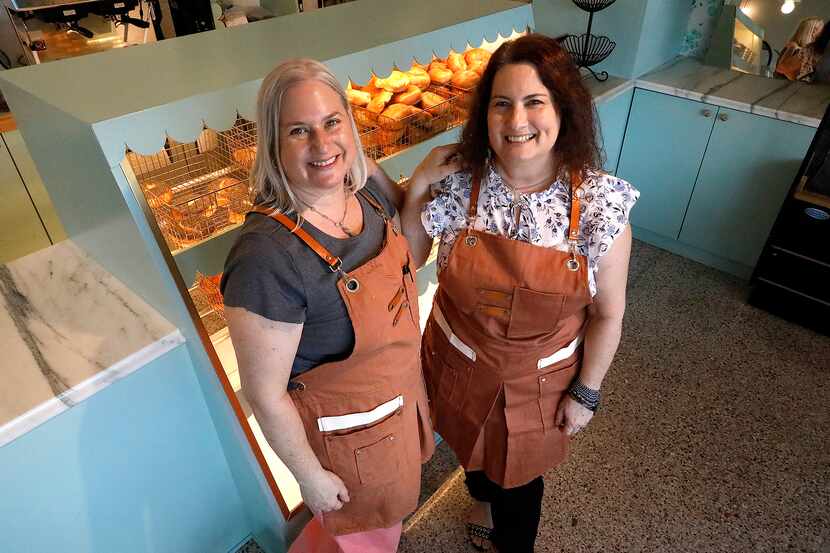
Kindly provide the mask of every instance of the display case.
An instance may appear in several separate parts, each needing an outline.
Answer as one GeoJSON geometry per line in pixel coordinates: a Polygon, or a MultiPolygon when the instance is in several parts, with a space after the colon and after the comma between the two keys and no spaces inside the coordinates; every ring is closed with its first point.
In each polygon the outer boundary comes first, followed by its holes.
{"type": "MultiPolygon", "coordinates": [[[[402,3],[364,0],[307,13],[285,16],[230,29],[222,29],[135,48],[82,57],[3,73],[0,82],[67,233],[103,265],[181,329],[197,368],[200,384],[238,481],[269,488],[286,518],[300,505],[296,486],[266,444],[241,396],[232,348],[223,327],[214,282],[251,200],[247,177],[255,150],[255,100],[260,81],[281,60],[306,56],[324,61],[344,85],[390,75],[391,71],[481,46],[491,49],[507,38],[534,26],[531,4],[506,0],[402,3]],[[260,479],[248,477],[252,462],[261,470],[260,479]],[[237,451],[240,439],[251,447],[247,452],[237,451]]],[[[407,174],[432,146],[453,141],[464,116],[464,91],[437,87],[432,90],[446,99],[425,116],[385,125],[383,119],[363,121],[363,148],[395,177],[407,174]]]]}

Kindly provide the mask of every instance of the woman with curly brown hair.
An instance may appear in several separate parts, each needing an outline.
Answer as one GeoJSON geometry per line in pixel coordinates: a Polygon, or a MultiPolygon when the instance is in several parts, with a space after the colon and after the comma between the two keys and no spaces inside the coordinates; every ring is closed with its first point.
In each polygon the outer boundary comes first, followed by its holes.
{"type": "Polygon", "coordinates": [[[454,450],[465,470],[469,492],[476,501],[468,527],[473,545],[483,549],[489,539],[503,553],[532,553],[540,518],[544,473],[567,458],[569,440],[589,423],[599,403],[601,385],[620,341],[631,239],[628,215],[639,194],[629,183],[601,172],[592,99],[568,54],[552,39],[535,34],[504,43],[493,55],[477,89],[461,144],[435,149],[413,173],[403,212],[403,226],[417,264],[423,264],[434,238],[441,238],[438,253],[438,290],[422,342],[422,360],[435,428],[454,450]]]}

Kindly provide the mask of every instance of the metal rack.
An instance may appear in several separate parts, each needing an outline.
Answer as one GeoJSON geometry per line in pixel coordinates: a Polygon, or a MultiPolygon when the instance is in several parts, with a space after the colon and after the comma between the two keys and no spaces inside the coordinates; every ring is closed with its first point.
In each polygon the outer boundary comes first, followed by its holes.
{"type": "Polygon", "coordinates": [[[594,13],[603,10],[612,4],[617,0],[572,0],[581,9],[589,13],[588,25],[586,33],[579,35],[567,35],[562,40],[562,45],[569,53],[578,67],[585,68],[599,81],[604,81],[608,79],[608,74],[605,70],[597,74],[591,67],[606,59],[614,50],[616,43],[607,36],[601,36],[591,34],[594,13]]]}
{"type": "Polygon", "coordinates": [[[173,252],[193,245],[243,221],[245,214],[252,206],[248,177],[255,155],[255,124],[239,118],[230,130],[218,132],[206,127],[194,143],[179,143],[168,137],[163,149],[153,155],[142,155],[128,150],[126,157],[132,168],[170,248],[173,252]]]}

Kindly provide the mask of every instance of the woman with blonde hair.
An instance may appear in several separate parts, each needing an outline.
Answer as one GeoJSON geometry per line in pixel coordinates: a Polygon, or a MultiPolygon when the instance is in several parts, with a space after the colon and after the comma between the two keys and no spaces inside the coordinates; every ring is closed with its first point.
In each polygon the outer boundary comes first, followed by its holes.
{"type": "Polygon", "coordinates": [[[244,392],[269,443],[298,481],[304,502],[315,516],[291,548],[304,553],[328,551],[371,553],[396,552],[403,518],[415,509],[420,491],[420,464],[431,456],[434,446],[419,358],[420,334],[417,293],[408,245],[400,230],[396,204],[402,203],[401,193],[374,163],[365,159],[343,88],[320,62],[301,58],[280,64],[262,82],[257,101],[258,144],[251,179],[258,205],[248,216],[227,259],[221,285],[229,330],[235,347],[244,392]]]}
{"type": "Polygon", "coordinates": [[[780,54],[775,70],[775,74],[794,81],[811,81],[818,56],[813,47],[814,42],[821,33],[825,25],[824,19],[817,17],[809,17],[802,20],[780,54]]]}

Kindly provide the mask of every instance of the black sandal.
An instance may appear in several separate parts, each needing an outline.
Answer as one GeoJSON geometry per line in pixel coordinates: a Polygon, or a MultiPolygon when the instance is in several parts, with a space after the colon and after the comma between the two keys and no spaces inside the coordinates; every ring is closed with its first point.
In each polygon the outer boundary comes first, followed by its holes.
{"type": "Polygon", "coordinates": [[[475,537],[491,542],[491,538],[493,529],[470,522],[466,523],[468,537],[471,545],[478,551],[489,551],[489,547],[479,545],[474,542],[472,538],[475,537]]]}

